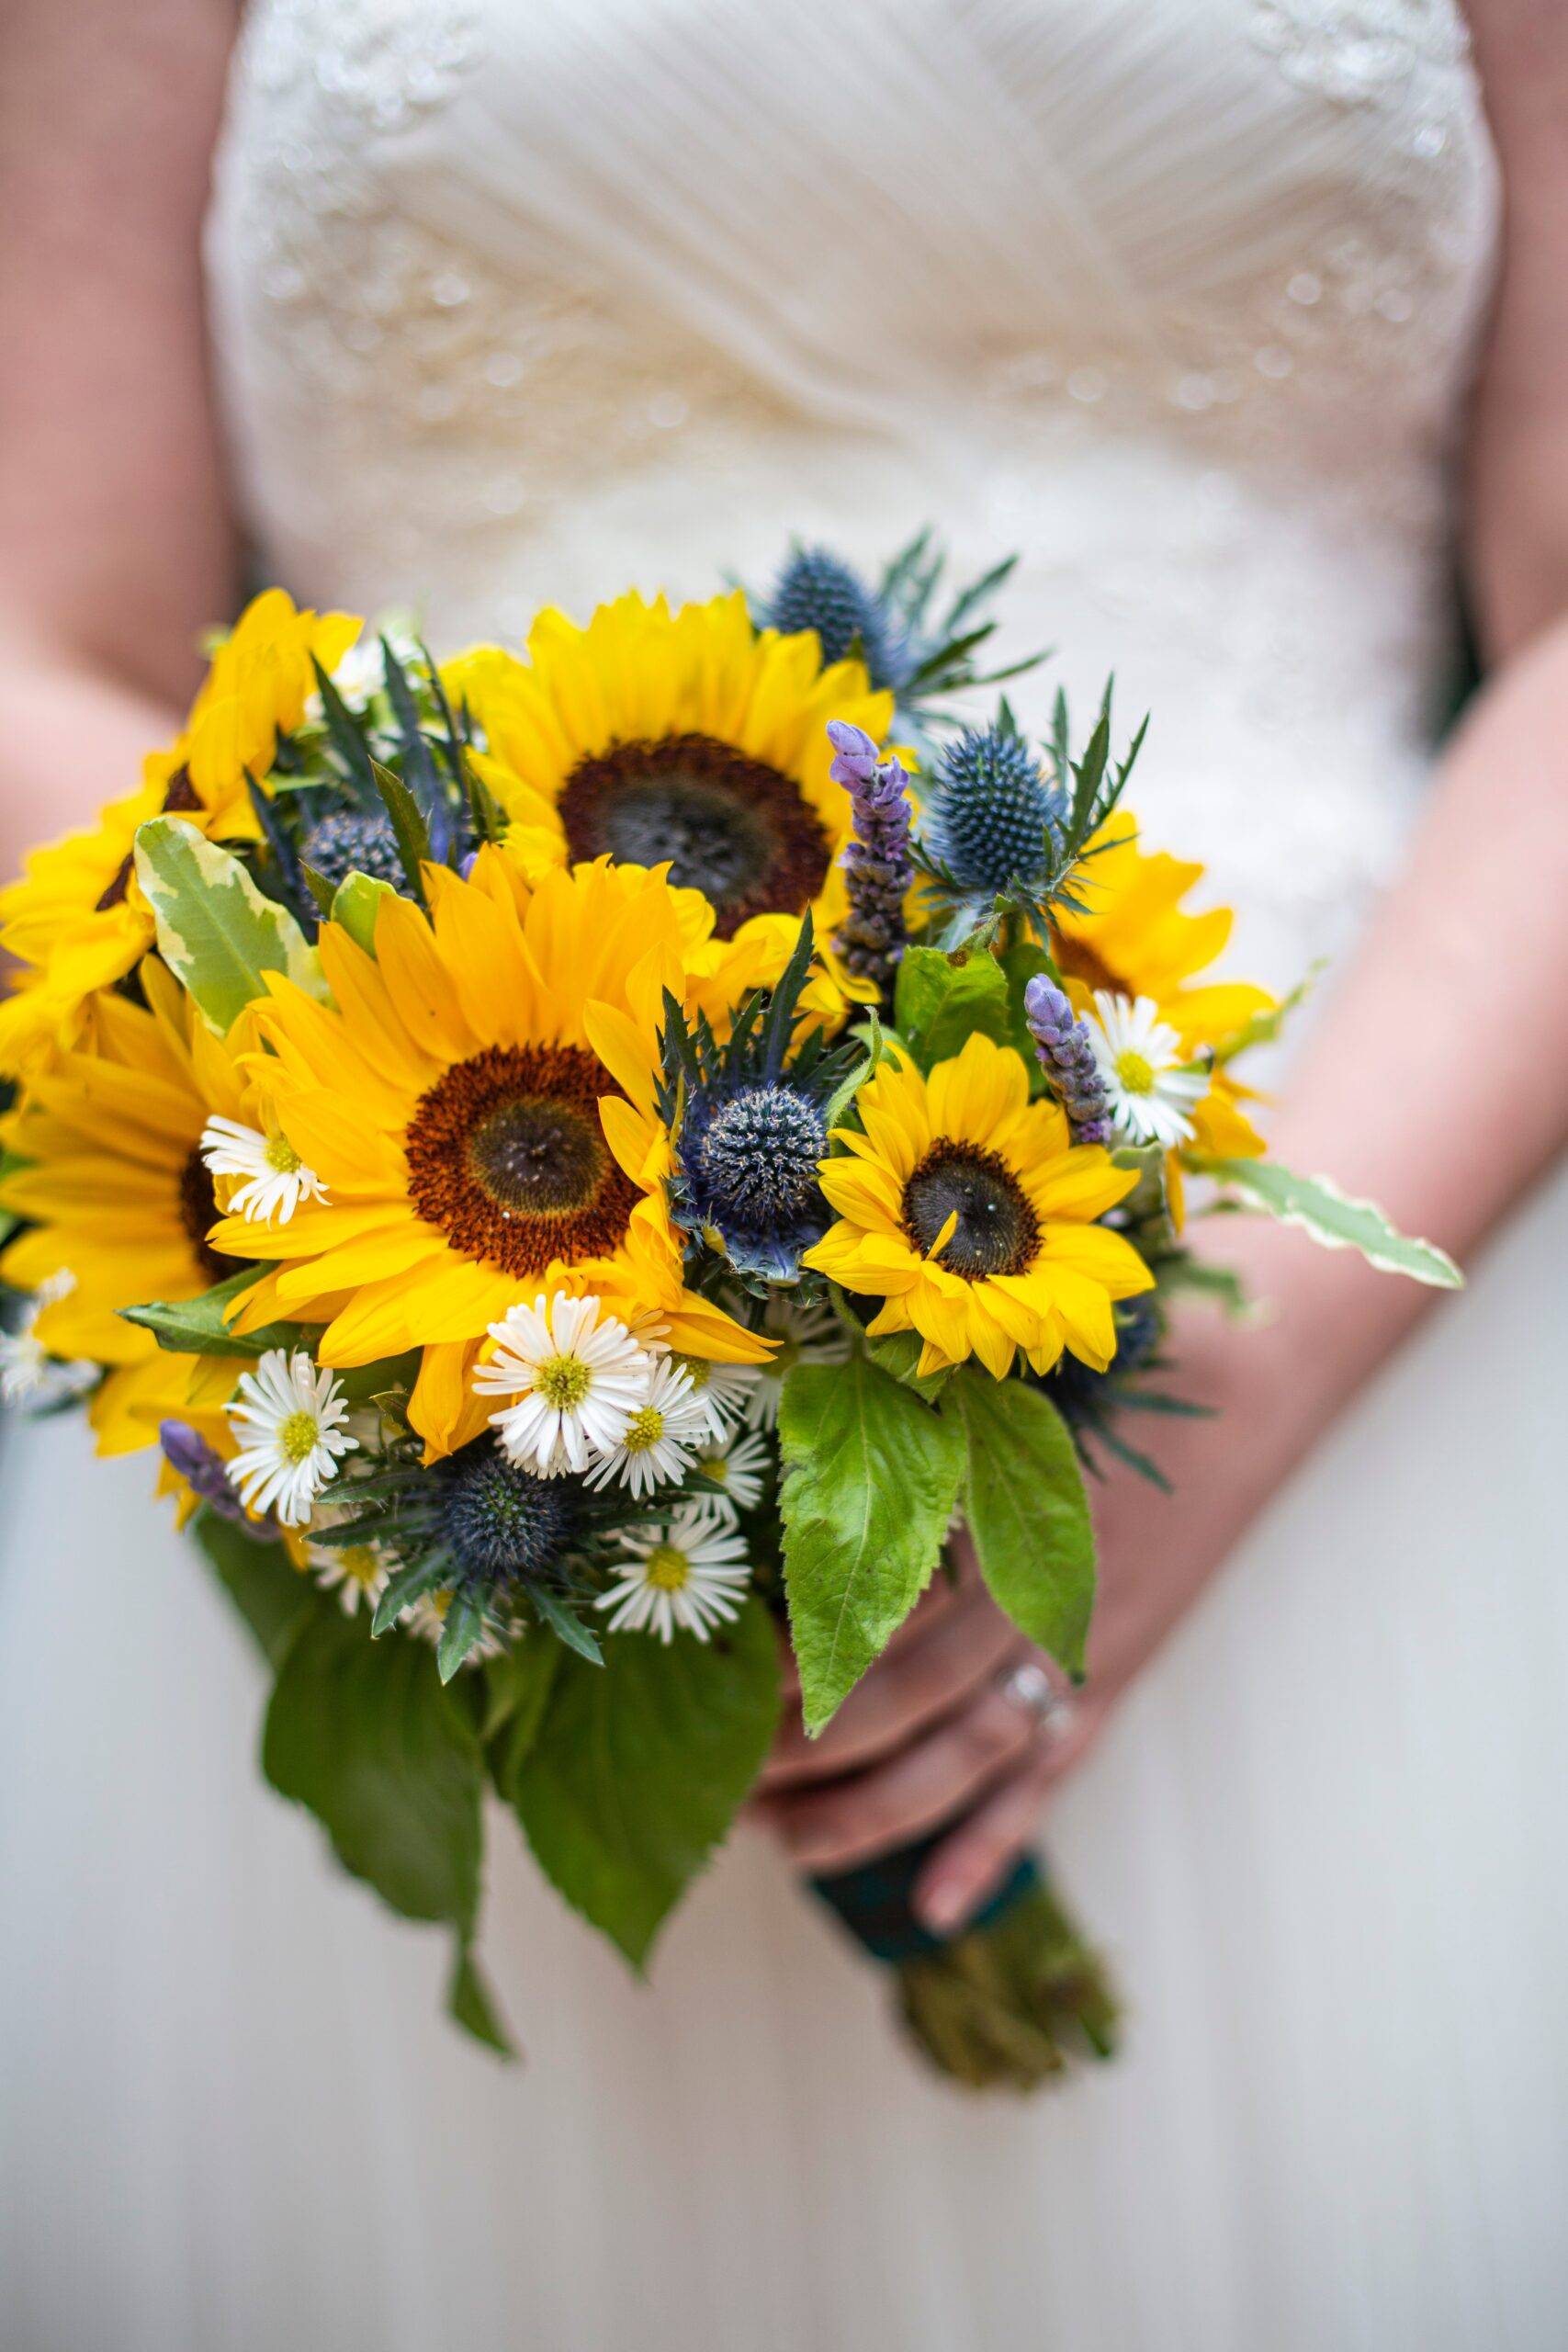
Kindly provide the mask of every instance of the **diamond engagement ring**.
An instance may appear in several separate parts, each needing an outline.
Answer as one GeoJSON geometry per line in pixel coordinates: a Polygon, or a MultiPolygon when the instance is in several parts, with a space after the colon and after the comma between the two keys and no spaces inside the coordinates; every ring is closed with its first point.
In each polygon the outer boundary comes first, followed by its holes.
{"type": "Polygon", "coordinates": [[[996,1683],[1001,1696],[1032,1718],[1038,1728],[1055,1739],[1062,1738],[1072,1727],[1077,1711],[1071,1698],[1057,1689],[1045,1670],[1035,1660],[1023,1659],[1008,1668],[996,1683]]]}

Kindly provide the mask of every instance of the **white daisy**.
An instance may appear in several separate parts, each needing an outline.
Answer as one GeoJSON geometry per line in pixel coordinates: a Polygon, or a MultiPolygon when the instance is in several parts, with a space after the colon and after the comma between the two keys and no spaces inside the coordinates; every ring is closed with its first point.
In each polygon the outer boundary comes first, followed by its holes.
{"type": "Polygon", "coordinates": [[[1194,1131],[1190,1114],[1209,1088],[1209,1071],[1192,1065],[1176,1031],[1160,1020],[1157,1004],[1143,996],[1133,1001],[1099,989],[1094,994],[1096,1019],[1089,1024],[1089,1035],[1117,1131],[1134,1144],[1157,1144],[1168,1150],[1190,1137],[1194,1131]]]}
{"type": "MultiPolygon", "coordinates": [[[[324,1532],[360,1515],[360,1507],[350,1499],[320,1507],[313,1512],[306,1545],[307,1560],[320,1588],[337,1592],[344,1613],[352,1617],[362,1603],[372,1611],[397,1562],[383,1546],[368,1543],[337,1545],[315,1540],[318,1531],[324,1532]]],[[[352,1414],[350,1427],[359,1426],[361,1442],[365,1442],[365,1413],[352,1414]]]]}
{"type": "Polygon", "coordinates": [[[832,1309],[827,1306],[802,1310],[776,1298],[770,1301],[763,1317],[763,1333],[778,1343],[771,1361],[756,1368],[756,1378],[744,1405],[744,1420],[749,1429],[771,1430],[777,1427],[782,1385],[788,1372],[799,1362],[836,1364],[849,1361],[851,1339],[832,1309]]]}
{"type": "Polygon", "coordinates": [[[754,1509],[761,1498],[769,1462],[769,1443],[760,1432],[735,1439],[730,1444],[705,1448],[698,1454],[696,1466],[705,1479],[713,1482],[716,1492],[700,1496],[716,1514],[734,1525],[741,1510],[754,1509]]]}
{"type": "Polygon", "coordinates": [[[0,1331],[0,1403],[40,1412],[81,1396],[96,1382],[100,1367],[85,1360],[64,1360],[51,1355],[37,1336],[36,1326],[42,1312],[74,1289],[74,1275],[63,1269],[47,1280],[29,1298],[20,1326],[14,1331],[0,1331]]]}
{"type": "Polygon", "coordinates": [[[708,1411],[704,1398],[694,1391],[685,1367],[670,1356],[654,1360],[643,1396],[615,1448],[607,1452],[586,1483],[594,1488],[617,1481],[639,1497],[684,1475],[708,1430],[708,1411]]]}
{"type": "Polygon", "coordinates": [[[251,1221],[288,1223],[302,1201],[327,1203],[327,1189],[281,1134],[269,1135],[216,1114],[209,1117],[202,1133],[200,1148],[205,1164],[213,1176],[242,1177],[247,1180],[232,1196],[229,1211],[251,1221]]]}
{"type": "Polygon", "coordinates": [[[616,1448],[647,1396],[653,1360],[636,1342],[622,1319],[602,1312],[599,1299],[558,1294],[549,1300],[541,1293],[531,1306],[517,1305],[489,1329],[496,1347],[492,1359],[477,1366],[471,1382],[476,1393],[507,1396],[514,1400],[490,1417],[507,1458],[544,1477],[581,1471],[616,1448]]]}
{"type": "Polygon", "coordinates": [[[223,1408],[242,1440],[242,1449],[228,1465],[230,1477],[248,1508],[258,1513],[272,1508],[279,1522],[288,1527],[308,1524],[314,1498],[336,1475],[339,1458],[359,1443],[343,1428],[350,1410],[331,1371],[318,1368],[302,1350],[291,1355],[276,1348],[264,1352],[254,1371],[241,1374],[237,1399],[223,1408]]]}
{"type": "Polygon", "coordinates": [[[688,1374],[694,1393],[702,1399],[706,1413],[708,1434],[720,1443],[742,1419],[756,1385],[760,1371],[757,1366],[723,1363],[677,1353],[672,1358],[688,1374]]]}
{"type": "Polygon", "coordinates": [[[734,1620],[750,1573],[742,1538],[701,1504],[684,1503],[662,1524],[624,1532],[620,1540],[632,1557],[617,1574],[617,1580],[595,1603],[597,1610],[611,1611],[610,1630],[652,1631],[668,1645],[677,1626],[705,1642],[712,1624],[734,1620]]]}

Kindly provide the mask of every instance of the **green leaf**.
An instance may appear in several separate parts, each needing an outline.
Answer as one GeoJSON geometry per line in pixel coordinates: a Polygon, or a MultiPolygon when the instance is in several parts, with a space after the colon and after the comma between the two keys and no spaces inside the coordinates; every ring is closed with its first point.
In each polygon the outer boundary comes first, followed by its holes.
{"type": "Polygon", "coordinates": [[[398,895],[390,884],[355,870],[349,873],[338,888],[331,905],[331,919],[347,932],[350,937],[364,952],[374,956],[374,939],[378,913],[383,899],[398,895]]]}
{"type": "Polygon", "coordinates": [[[297,1571],[281,1544],[251,1535],[243,1525],[204,1508],[192,1523],[191,1531],[269,1663],[276,1669],[306,1622],[321,1608],[321,1597],[309,1577],[297,1571]]]}
{"type": "Polygon", "coordinates": [[[1372,1202],[1348,1197],[1329,1179],[1303,1177],[1267,1159],[1205,1159],[1194,1163],[1210,1178],[1241,1198],[1243,1204],[1301,1227],[1326,1248],[1354,1248],[1376,1269],[1403,1274],[1427,1285],[1453,1290],[1463,1286],[1463,1275],[1443,1250],[1427,1241],[1402,1236],[1372,1202]]]}
{"type": "Polygon", "coordinates": [[[314,867],[301,861],[299,870],[318,910],[322,919],[330,918],[335,896],[334,886],[314,867]]]}
{"type": "Polygon", "coordinates": [[[921,1376],[918,1367],[924,1350],[920,1338],[912,1332],[899,1332],[863,1341],[869,1360],[930,1404],[939,1397],[951,1374],[947,1370],[921,1376]]]}
{"type": "Polygon", "coordinates": [[[443,1685],[450,1681],[484,1633],[486,1621],[483,1607],[461,1589],[452,1591],[445,1613],[436,1653],[438,1672],[443,1685]]]}
{"type": "Polygon", "coordinates": [[[896,1378],[859,1352],[843,1366],[798,1365],[784,1378],[779,1426],[784,1476],[781,1492],[785,1582],[807,1730],[819,1732],[919,1598],[937,1563],[958,1494],[964,1459],[962,1430],[951,1419],[940,1418],[896,1378]]]}
{"type": "Polygon", "coordinates": [[[371,763],[375,780],[394,831],[400,857],[412,897],[422,905],[425,902],[420,865],[431,857],[431,845],[425,819],[411,788],[396,773],[373,760],[371,763]]]}
{"type": "Polygon", "coordinates": [[[284,1657],[265,1722],[263,1769],[278,1792],[306,1805],[321,1821],[344,1868],[368,1882],[392,1908],[410,1917],[451,1921],[465,1939],[471,1934],[478,1903],[481,1838],[482,1758],[477,1730],[462,1701],[443,1689],[430,1647],[410,1637],[372,1644],[362,1623],[328,1608],[306,1623],[284,1657]]]}
{"type": "Polygon", "coordinates": [[[488,1747],[498,1742],[495,1769],[498,1784],[504,1787],[522,1764],[536,1736],[560,1661],[560,1645],[525,1635],[513,1640],[498,1657],[486,1661],[483,1670],[486,1704],[480,1733],[488,1747]]]}
{"type": "Polygon", "coordinates": [[[508,2060],[516,2057],[516,2051],[498,2014],[489,1988],[467,1942],[459,1942],[447,1996],[448,2013],[470,2036],[508,2060]]]}
{"type": "Polygon", "coordinates": [[[265,991],[264,973],[281,972],[312,993],[321,992],[319,964],[291,913],[263,896],[239,859],[203,837],[194,825],[178,817],[164,816],[143,822],[135,838],[137,878],[153,913],[159,954],[188,990],[211,1027],[223,1035],[244,1006],[265,991]]]}
{"type": "Polygon", "coordinates": [[[666,1916],[725,1837],[767,1753],[778,1716],[778,1650],[773,1622],[761,1601],[752,1597],[734,1625],[716,1630],[709,1644],[679,1633],[668,1647],[643,1633],[609,1636],[603,1670],[563,1650],[535,1735],[502,1781],[502,1793],[514,1805],[538,1863],[563,1896],[640,1968],[666,1916]]]}
{"type": "Polygon", "coordinates": [[[982,1574],[996,1602],[1024,1634],[1046,1649],[1074,1679],[1081,1677],[1095,1588],[1095,1551],[1092,1525],[1076,1449],[1059,1413],[1045,1396],[1019,1379],[998,1381],[972,1365],[957,1372],[944,1393],[942,1412],[966,1438],[965,1515],[982,1574]]]}
{"type": "Polygon", "coordinates": [[[597,1635],[557,1596],[541,1586],[530,1589],[534,1605],[558,1642],[594,1667],[602,1667],[604,1662],[603,1649],[597,1635]]]}
{"type": "Polygon", "coordinates": [[[248,1266],[193,1299],[175,1302],[149,1302],[118,1310],[125,1320],[152,1332],[161,1346],[175,1352],[226,1356],[259,1356],[270,1348],[297,1349],[304,1340],[302,1327],[294,1322],[276,1322],[239,1336],[224,1321],[223,1309],[255,1284],[266,1270],[260,1266],[248,1266]]]}
{"type": "Polygon", "coordinates": [[[908,947],[899,964],[896,988],[895,1022],[923,1070],[959,1053],[969,1035],[978,1031],[1001,1043],[1008,1039],[1010,1025],[1007,981],[1003,970],[987,950],[972,951],[955,959],[933,947],[908,947]]]}

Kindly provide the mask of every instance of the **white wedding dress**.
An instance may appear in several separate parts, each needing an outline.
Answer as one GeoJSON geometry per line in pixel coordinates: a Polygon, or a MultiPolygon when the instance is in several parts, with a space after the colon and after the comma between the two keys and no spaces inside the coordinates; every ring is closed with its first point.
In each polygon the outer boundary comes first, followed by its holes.
{"type": "MultiPolygon", "coordinates": [[[[1054,1813],[1049,1839],[1075,1903],[1116,1956],[1132,2005],[1121,2063],[1032,2105],[969,2104],[917,2072],[884,2021],[881,1986],[756,1840],[739,1838],[669,1933],[645,1989],[546,1893],[496,1818],[483,1957],[530,2059],[511,2071],[463,2042],[439,2013],[446,1951],[334,1872],[313,1824],[264,1790],[254,1763],[262,1681],[243,1634],[148,1501],[146,1460],[93,1467],[72,1424],[9,1432],[0,1525],[0,2335],[10,2352],[1549,2352],[1568,2335],[1560,2239],[1568,2191],[1568,1623],[1557,1495],[1568,1187],[1550,1185],[1257,1530],[1054,1813]]],[[[1419,813],[1453,658],[1450,456],[1494,253],[1496,180],[1456,0],[255,0],[237,58],[209,241],[219,380],[260,569],[316,603],[416,606],[443,646],[637,583],[690,594],[768,574],[793,532],[873,561],[929,519],[969,568],[1020,548],[1010,638],[1061,655],[1018,699],[1037,720],[1060,674],[1086,705],[1113,664],[1125,717],[1155,712],[1138,800],[1147,835],[1212,860],[1214,889],[1241,902],[1234,968],[1284,982],[1363,917],[1419,813]]]]}

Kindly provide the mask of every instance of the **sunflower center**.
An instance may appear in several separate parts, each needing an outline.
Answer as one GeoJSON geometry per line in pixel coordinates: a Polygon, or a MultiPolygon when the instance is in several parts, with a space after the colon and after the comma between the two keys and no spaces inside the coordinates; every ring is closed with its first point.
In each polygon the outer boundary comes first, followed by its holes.
{"type": "Polygon", "coordinates": [[[646,1583],[658,1590],[671,1592],[682,1591],[690,1580],[690,1566],[685,1554],[672,1544],[661,1544],[653,1546],[646,1556],[644,1574],[646,1583]]]}
{"type": "Polygon", "coordinates": [[[536,1367],[532,1382],[535,1392],[554,1409],[571,1410],[581,1404],[588,1394],[592,1384],[592,1375],[588,1366],[579,1357],[561,1355],[544,1361],[536,1367]]]}
{"type": "Polygon", "coordinates": [[[467,1163],[477,1183],[503,1212],[557,1216],[581,1208],[592,1199],[608,1159],[594,1114],[592,1125],[580,1103],[549,1095],[521,1095],[503,1099],[468,1136],[467,1163]]]}
{"type": "Polygon", "coordinates": [[[998,1275],[1018,1275],[1027,1271],[1038,1250],[1040,1231],[1036,1215],[1011,1170],[998,1155],[976,1146],[940,1139],[908,1177],[903,1194],[904,1228],[922,1255],[931,1250],[952,1218],[954,1229],[939,1254],[939,1262],[949,1272],[973,1281],[998,1275]]]}
{"type": "Polygon", "coordinates": [[[648,1406],[641,1408],[632,1417],[621,1443],[627,1454],[637,1454],[651,1450],[660,1440],[664,1432],[665,1418],[661,1410],[654,1407],[648,1406]]]}
{"type": "Polygon", "coordinates": [[[1115,1071],[1119,1083],[1127,1093],[1145,1096],[1154,1090],[1156,1076],[1154,1066],[1144,1054],[1134,1048],[1129,1047],[1121,1052],[1116,1058],[1115,1071]]]}
{"type": "Polygon", "coordinates": [[[780,770],[706,735],[693,733],[621,743],[581,762],[563,787],[558,808],[573,861],[608,854],[620,862],[651,866],[669,862],[673,884],[701,889],[715,908],[716,935],[728,939],[747,919],[764,912],[801,913],[824,885],[832,857],[829,838],[795,782],[780,770]]]}
{"type": "Polygon", "coordinates": [[[191,1153],[179,1176],[179,1211],[182,1224],[201,1267],[214,1284],[226,1279],[246,1260],[216,1250],[208,1239],[208,1233],[220,1216],[212,1177],[198,1148],[191,1153]]]}
{"type": "Polygon", "coordinates": [[[279,1450],[290,1464],[297,1465],[308,1459],[318,1442],[319,1426],[316,1417],[305,1408],[299,1408],[290,1414],[278,1427],[277,1442],[279,1450]]]}

